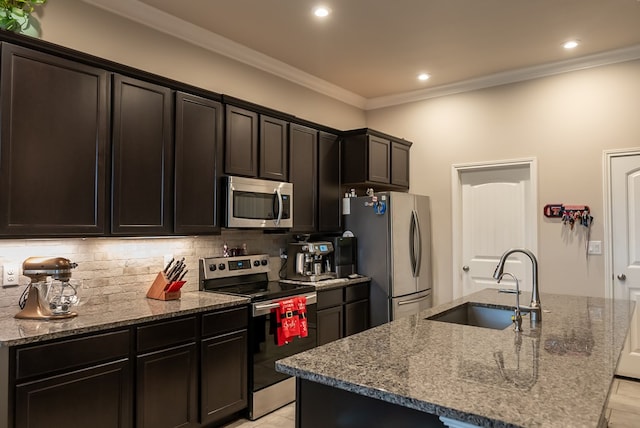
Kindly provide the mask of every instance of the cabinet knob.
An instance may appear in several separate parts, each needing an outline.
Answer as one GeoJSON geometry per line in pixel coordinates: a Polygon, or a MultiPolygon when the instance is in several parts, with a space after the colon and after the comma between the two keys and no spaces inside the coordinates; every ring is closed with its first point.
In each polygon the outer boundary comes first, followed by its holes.
{"type": "Polygon", "coordinates": [[[622,274],[617,275],[617,279],[621,281],[625,281],[626,280],[626,276],[623,272],[622,274]]]}
{"type": "Polygon", "coordinates": [[[470,269],[471,268],[467,265],[466,265],[462,267],[462,269],[464,272],[468,272],[470,269]]]}

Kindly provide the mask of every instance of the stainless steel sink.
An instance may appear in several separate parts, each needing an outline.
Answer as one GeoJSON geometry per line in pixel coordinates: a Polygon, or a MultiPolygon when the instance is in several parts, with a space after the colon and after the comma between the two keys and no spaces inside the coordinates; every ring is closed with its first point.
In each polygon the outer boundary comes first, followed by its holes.
{"type": "Polygon", "coordinates": [[[427,318],[429,320],[474,326],[502,330],[513,324],[511,318],[514,314],[514,308],[503,306],[498,307],[494,306],[489,306],[485,304],[472,302],[468,302],[427,318]]]}

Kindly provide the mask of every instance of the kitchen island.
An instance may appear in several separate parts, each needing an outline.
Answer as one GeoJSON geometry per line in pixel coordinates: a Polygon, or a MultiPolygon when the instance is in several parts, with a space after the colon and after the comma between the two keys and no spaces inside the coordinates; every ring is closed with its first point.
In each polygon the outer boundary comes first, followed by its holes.
{"type": "MultiPolygon", "coordinates": [[[[604,411],[615,368],[627,333],[630,318],[629,303],[596,298],[541,293],[542,321],[532,328],[527,315],[523,319],[524,332],[516,333],[511,326],[499,330],[425,319],[466,302],[480,302],[493,305],[514,306],[514,294],[499,293],[494,289],[488,289],[405,318],[276,362],[277,370],[297,377],[296,426],[303,428],[326,426],[355,427],[414,426],[482,426],[527,427],[531,426],[572,427],[606,426],[604,411]],[[461,421],[471,425],[455,425],[461,421]]],[[[528,302],[529,293],[522,293],[521,302],[528,302]]]]}

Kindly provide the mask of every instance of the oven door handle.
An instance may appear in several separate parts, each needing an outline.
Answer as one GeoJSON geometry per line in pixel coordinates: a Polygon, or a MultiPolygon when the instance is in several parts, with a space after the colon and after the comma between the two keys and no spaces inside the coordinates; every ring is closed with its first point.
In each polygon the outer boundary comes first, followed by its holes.
{"type": "MultiPolygon", "coordinates": [[[[268,314],[270,311],[279,307],[279,302],[279,301],[262,304],[258,303],[252,305],[252,317],[256,317],[268,314]]],[[[317,303],[317,294],[315,293],[311,293],[303,295],[306,299],[306,304],[309,305],[317,303]]],[[[283,300],[286,299],[301,296],[292,296],[283,298],[283,300]]]]}

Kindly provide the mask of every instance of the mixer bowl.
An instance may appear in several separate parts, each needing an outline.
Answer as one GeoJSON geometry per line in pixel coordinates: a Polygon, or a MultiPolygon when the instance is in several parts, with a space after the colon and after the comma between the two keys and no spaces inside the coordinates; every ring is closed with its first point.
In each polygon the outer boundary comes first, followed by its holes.
{"type": "Polygon", "coordinates": [[[70,313],[73,307],[77,306],[80,301],[78,293],[79,284],[73,280],[66,281],[53,280],[32,283],[32,286],[35,286],[39,295],[40,305],[45,309],[49,311],[54,315],[61,315],[70,313]]]}

